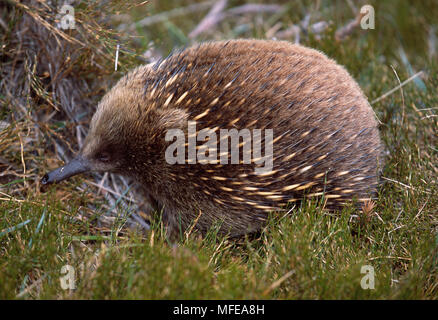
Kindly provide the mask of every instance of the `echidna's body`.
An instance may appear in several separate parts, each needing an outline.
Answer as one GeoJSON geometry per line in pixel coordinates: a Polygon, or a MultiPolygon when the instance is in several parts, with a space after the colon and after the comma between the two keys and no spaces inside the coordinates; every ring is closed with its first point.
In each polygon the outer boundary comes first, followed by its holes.
{"type": "Polygon", "coordinates": [[[222,231],[237,235],[257,230],[263,225],[268,213],[307,197],[324,196],[327,208],[337,208],[349,199],[369,199],[377,184],[377,169],[381,146],[377,125],[371,108],[358,85],[343,68],[317,51],[285,42],[253,40],[238,40],[203,44],[177,53],[151,66],[140,66],[124,77],[102,100],[92,120],[89,134],[79,157],[66,167],[68,174],[59,169],[47,175],[44,182],[56,182],[76,173],[91,170],[118,172],[132,177],[142,184],[150,196],[152,202],[163,209],[163,219],[172,227],[186,228],[199,216],[196,227],[204,232],[216,221],[222,221],[222,231]],[[187,123],[190,119],[196,122],[197,131],[208,127],[219,135],[221,129],[273,129],[273,170],[261,175],[254,173],[254,164],[168,164],[165,159],[166,148],[173,142],[165,142],[165,134],[170,129],[181,128],[187,134],[187,123]]]}

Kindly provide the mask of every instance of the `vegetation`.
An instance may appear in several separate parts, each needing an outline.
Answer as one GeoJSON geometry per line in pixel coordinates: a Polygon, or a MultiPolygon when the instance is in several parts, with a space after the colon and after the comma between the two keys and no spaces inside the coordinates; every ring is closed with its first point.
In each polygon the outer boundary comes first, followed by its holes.
{"type": "Polygon", "coordinates": [[[259,6],[243,7],[247,2],[238,0],[201,2],[195,7],[192,1],[141,1],[127,5],[125,1],[74,2],[76,29],[64,30],[59,28],[59,8],[42,1],[23,1],[10,0],[0,5],[0,299],[373,299],[438,299],[438,150],[437,123],[438,100],[437,27],[438,4],[432,1],[368,1],[375,9],[375,29],[344,28],[358,13],[365,1],[275,1],[276,6],[262,7],[268,3],[255,2],[259,6]],[[41,193],[39,179],[46,170],[55,167],[73,155],[84,138],[97,101],[118,78],[135,65],[150,62],[174,49],[201,40],[238,38],[276,38],[297,42],[298,29],[300,43],[318,49],[345,66],[359,83],[372,105],[381,124],[380,130],[387,149],[387,156],[378,199],[359,210],[348,207],[335,216],[326,212],[320,203],[306,202],[292,208],[287,215],[273,213],[264,231],[238,240],[218,236],[213,227],[206,237],[200,237],[195,228],[183,234],[176,244],[168,241],[161,222],[147,216],[136,186],[126,179],[112,175],[77,177],[41,193]],[[60,280],[64,264],[75,268],[76,290],[62,289],[60,280]],[[361,267],[371,265],[375,274],[375,289],[363,289],[361,267]],[[218,8],[220,19],[205,29],[200,23],[214,4],[218,8]],[[120,47],[118,70],[113,71],[117,43],[120,47]],[[386,93],[408,79],[406,84],[390,93],[386,93]],[[150,231],[143,219],[151,220],[150,231]]]}

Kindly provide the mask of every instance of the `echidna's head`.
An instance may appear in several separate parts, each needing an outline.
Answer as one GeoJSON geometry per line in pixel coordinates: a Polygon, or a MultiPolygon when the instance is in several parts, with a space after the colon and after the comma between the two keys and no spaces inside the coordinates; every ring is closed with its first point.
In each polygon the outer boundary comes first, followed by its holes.
{"type": "Polygon", "coordinates": [[[186,120],[185,112],[178,109],[164,109],[156,104],[145,91],[145,79],[154,78],[154,71],[148,66],[143,66],[134,70],[120,80],[101,100],[91,122],[89,132],[77,157],[64,166],[56,169],[45,175],[41,181],[43,185],[59,182],[81,173],[88,172],[114,172],[129,175],[135,175],[149,171],[155,176],[164,162],[165,147],[164,140],[165,133],[170,129],[182,127],[186,120]]]}

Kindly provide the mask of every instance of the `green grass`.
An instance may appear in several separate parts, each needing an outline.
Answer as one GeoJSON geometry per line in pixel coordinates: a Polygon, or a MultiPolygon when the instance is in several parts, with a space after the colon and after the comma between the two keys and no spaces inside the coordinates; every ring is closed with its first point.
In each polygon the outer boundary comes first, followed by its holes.
{"type": "MultiPolygon", "coordinates": [[[[312,12],[311,23],[321,20],[332,21],[331,27],[318,39],[313,36],[303,37],[301,43],[321,50],[349,69],[371,102],[399,84],[393,68],[402,82],[421,69],[425,76],[404,86],[403,93],[399,91],[372,105],[382,123],[380,130],[388,152],[378,199],[374,208],[364,213],[349,207],[336,216],[328,215],[315,203],[306,203],[294,208],[289,215],[272,215],[266,228],[260,234],[237,240],[217,236],[214,227],[204,239],[193,232],[173,244],[167,240],[159,221],[153,223],[151,231],[145,235],[123,228],[129,209],[119,208],[119,218],[109,227],[100,225],[99,216],[107,212],[103,199],[97,203],[88,196],[93,190],[77,191],[79,177],[55,187],[45,194],[35,193],[33,181],[20,176],[0,181],[0,299],[77,299],[391,299],[438,299],[438,180],[437,94],[438,72],[437,56],[430,56],[428,47],[429,31],[438,12],[435,2],[384,1],[372,2],[376,12],[376,30],[357,30],[345,41],[338,43],[334,40],[334,31],[354,17],[346,1],[321,1],[318,9],[312,1],[295,2],[288,5],[287,11],[270,19],[265,15],[260,25],[252,14],[245,21],[228,19],[219,25],[212,35],[200,38],[264,37],[266,31],[279,21],[286,25],[302,20],[306,12],[312,12]],[[63,290],[60,284],[61,268],[68,264],[75,268],[76,290],[63,290]],[[370,264],[375,270],[375,290],[364,290],[361,286],[361,268],[370,264]],[[251,27],[245,32],[240,26],[245,22],[251,27]]],[[[151,40],[165,53],[187,41],[187,35],[206,12],[200,12],[136,30],[142,38],[132,50],[142,52],[151,40]]],[[[152,1],[149,5],[132,13],[132,19],[175,8],[172,1],[152,1]]],[[[34,151],[24,145],[24,159],[28,159],[28,170],[38,179],[38,168],[44,167],[44,158],[32,155],[34,151]]],[[[22,166],[20,153],[6,158],[18,168],[22,166]]],[[[1,134],[0,138],[5,144],[15,137],[10,134],[1,134]]],[[[2,117],[8,118],[8,109],[4,103],[0,108],[2,117]]],[[[239,6],[242,1],[231,1],[230,6],[239,6]]],[[[190,1],[183,1],[178,6],[188,5],[190,1]]]]}
{"type": "Polygon", "coordinates": [[[57,202],[37,208],[27,204],[19,205],[12,202],[2,204],[3,217],[1,228],[16,226],[30,219],[29,223],[1,237],[2,247],[0,265],[2,269],[1,298],[14,298],[24,288],[38,280],[42,282],[23,297],[54,298],[83,298],[106,299],[111,298],[182,299],[257,299],[268,298],[307,299],[417,298],[436,297],[437,255],[437,236],[430,227],[430,217],[416,217],[416,209],[396,219],[388,212],[381,212],[381,219],[374,215],[364,223],[351,219],[351,211],[346,210],[337,218],[323,213],[313,203],[295,210],[288,216],[273,216],[265,230],[257,237],[237,241],[217,236],[213,230],[203,239],[194,235],[183,237],[176,245],[169,245],[157,224],[146,238],[133,234],[117,235],[92,233],[86,223],[78,221],[61,210],[62,205],[57,202]],[[61,267],[67,264],[76,269],[76,291],[62,290],[60,285],[61,267]],[[363,275],[359,272],[364,264],[375,267],[375,290],[363,290],[360,285],[363,275]],[[285,275],[290,275],[280,283],[274,283],[285,275]],[[45,213],[45,220],[40,218],[45,213]]]}

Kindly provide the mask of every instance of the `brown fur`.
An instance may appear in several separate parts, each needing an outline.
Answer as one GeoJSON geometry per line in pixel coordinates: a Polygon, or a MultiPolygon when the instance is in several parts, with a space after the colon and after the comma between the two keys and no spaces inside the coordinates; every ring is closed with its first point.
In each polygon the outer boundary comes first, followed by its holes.
{"type": "Polygon", "coordinates": [[[81,153],[87,158],[96,160],[102,152],[110,156],[111,161],[101,165],[101,170],[109,170],[131,176],[143,185],[152,201],[163,209],[163,218],[172,230],[185,229],[200,215],[196,227],[204,233],[215,221],[222,221],[222,232],[229,232],[233,236],[259,230],[264,223],[269,211],[282,209],[288,202],[295,202],[307,197],[325,196],[327,208],[337,209],[353,197],[361,201],[371,197],[377,187],[377,174],[381,143],[373,112],[362,91],[346,70],[318,51],[285,42],[254,40],[234,40],[226,42],[212,42],[183,50],[151,66],[141,66],[126,75],[102,100],[92,120],[89,134],[81,153]],[[222,129],[274,129],[274,161],[273,174],[262,176],[253,174],[254,164],[240,165],[167,164],[164,159],[165,149],[171,142],[163,141],[167,129],[180,128],[187,132],[187,120],[197,119],[197,129],[209,128],[222,129]]]}

